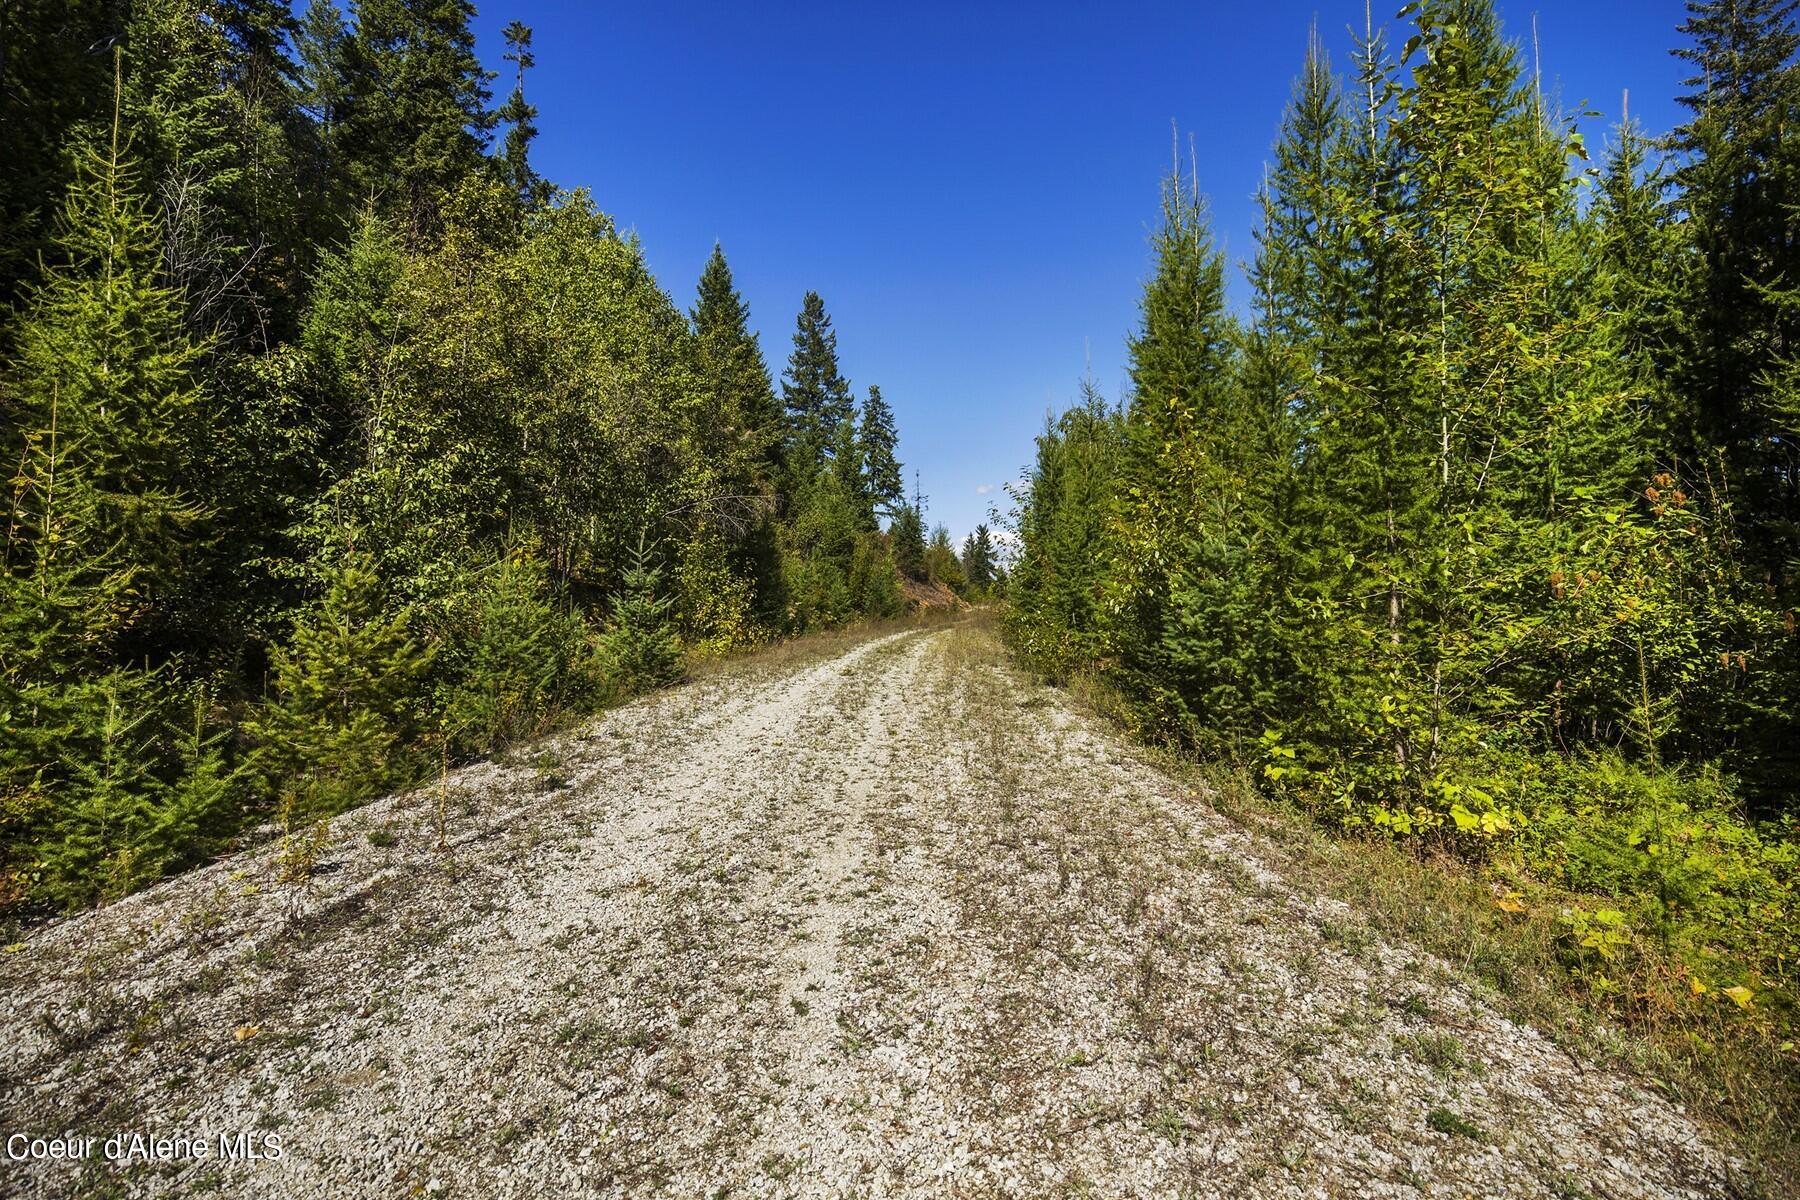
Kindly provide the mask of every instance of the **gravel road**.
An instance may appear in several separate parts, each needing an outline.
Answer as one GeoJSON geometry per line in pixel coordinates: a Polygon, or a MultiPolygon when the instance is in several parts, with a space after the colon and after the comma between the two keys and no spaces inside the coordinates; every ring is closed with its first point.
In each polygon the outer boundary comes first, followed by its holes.
{"type": "Polygon", "coordinates": [[[774,656],[617,710],[512,757],[451,773],[445,787],[386,799],[341,817],[309,883],[281,884],[269,850],[249,853],[31,934],[25,947],[0,956],[0,1134],[96,1138],[87,1160],[0,1161],[4,1195],[807,1197],[1713,1197],[1732,1194],[1737,1164],[1665,1100],[1505,1019],[1440,961],[1389,939],[1340,902],[1303,894],[1270,867],[1271,849],[1149,765],[1110,731],[1009,670],[990,633],[967,624],[876,638],[820,660],[774,656]],[[104,1162],[109,1135],[197,1136],[209,1156],[104,1162]]]}

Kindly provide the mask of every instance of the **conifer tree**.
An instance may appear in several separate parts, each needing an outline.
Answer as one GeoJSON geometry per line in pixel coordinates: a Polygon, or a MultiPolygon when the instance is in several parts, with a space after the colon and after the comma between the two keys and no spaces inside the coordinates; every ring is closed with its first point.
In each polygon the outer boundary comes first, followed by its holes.
{"type": "Polygon", "coordinates": [[[871,385],[863,405],[858,440],[869,492],[878,510],[893,514],[904,503],[904,489],[900,463],[896,457],[897,435],[892,411],[882,396],[878,386],[871,385]]]}
{"type": "Polygon", "coordinates": [[[629,692],[645,691],[674,682],[681,674],[680,653],[671,618],[672,599],[659,594],[662,578],[661,568],[654,562],[653,551],[641,535],[623,575],[621,590],[610,599],[612,622],[601,641],[616,680],[629,692]]]}
{"type": "Polygon", "coordinates": [[[836,335],[819,294],[809,291],[805,296],[793,340],[794,348],[781,384],[787,417],[785,457],[791,477],[801,482],[808,481],[829,456],[838,426],[854,417],[854,402],[848,382],[839,373],[836,335]]]}
{"type": "Polygon", "coordinates": [[[771,481],[781,462],[782,439],[781,408],[776,399],[756,335],[749,328],[749,308],[736,288],[721,246],[716,242],[699,282],[697,300],[691,315],[698,351],[700,382],[727,416],[723,426],[730,445],[723,451],[742,461],[750,477],[742,481],[746,487],[754,481],[771,481]]]}
{"type": "MultiPolygon", "coordinates": [[[[1254,720],[1248,690],[1228,699],[1214,694],[1222,683],[1207,663],[1225,634],[1207,628],[1222,620],[1248,620],[1248,600],[1240,595],[1221,605],[1208,593],[1216,584],[1235,589],[1243,578],[1243,564],[1228,565],[1242,539],[1235,477],[1245,469],[1242,451],[1249,439],[1241,392],[1235,385],[1236,326],[1225,309],[1223,257],[1216,251],[1195,181],[1183,175],[1178,161],[1163,187],[1163,220],[1152,241],[1156,267],[1141,299],[1141,323],[1129,346],[1133,392],[1127,417],[1127,446],[1108,574],[1108,641],[1133,692],[1144,700],[1144,712],[1173,730],[1194,731],[1201,698],[1216,708],[1221,701],[1236,711],[1236,719],[1211,722],[1231,736],[1254,720]]],[[[1259,688],[1262,682],[1234,670],[1232,688],[1259,688]]]]}
{"type": "Polygon", "coordinates": [[[525,73],[536,64],[531,48],[532,30],[515,19],[504,28],[503,35],[507,48],[504,59],[515,65],[515,80],[513,90],[496,114],[497,120],[508,126],[503,145],[501,161],[505,174],[524,204],[531,206],[546,204],[550,197],[550,186],[529,165],[529,149],[538,132],[536,124],[538,109],[527,102],[525,95],[525,73]]]}
{"type": "Polygon", "coordinates": [[[470,22],[475,8],[469,0],[364,0],[355,6],[355,23],[344,48],[347,78],[343,120],[336,134],[337,163],[354,195],[379,197],[386,211],[397,212],[413,244],[429,244],[443,231],[443,203],[461,181],[477,173],[496,118],[488,109],[492,74],[478,62],[470,22]]]}
{"type": "Polygon", "coordinates": [[[922,517],[916,507],[910,504],[903,504],[894,514],[890,523],[889,534],[892,544],[892,553],[897,569],[909,577],[922,580],[925,576],[925,531],[922,517]]]}
{"type": "Polygon", "coordinates": [[[1114,526],[1114,501],[1125,445],[1124,415],[1105,401],[1090,378],[1082,381],[1080,401],[1051,423],[1036,440],[1037,456],[1029,477],[1017,525],[1019,544],[1008,615],[1015,642],[1033,667],[1056,679],[1073,670],[1090,668],[1101,656],[1103,626],[1101,608],[1102,572],[1114,526]]]}
{"type": "Polygon", "coordinates": [[[985,523],[978,523],[974,531],[965,539],[960,558],[964,575],[971,587],[982,594],[995,582],[997,563],[991,532],[985,523]]]}
{"type": "Polygon", "coordinates": [[[21,464],[11,491],[6,565],[10,574],[36,578],[46,615],[57,610],[81,623],[74,641],[59,654],[102,663],[166,654],[204,513],[192,498],[197,448],[205,438],[203,396],[193,376],[202,351],[183,331],[180,298],[161,284],[159,228],[140,189],[139,177],[115,122],[109,140],[85,147],[58,225],[58,259],[49,265],[19,330],[9,429],[9,461],[21,464]]]}
{"type": "Polygon", "coordinates": [[[405,780],[413,769],[407,754],[409,738],[420,726],[417,685],[431,665],[433,651],[416,643],[408,629],[409,613],[391,608],[371,557],[350,543],[323,572],[325,590],[300,616],[290,640],[272,653],[273,696],[247,727],[256,750],[255,769],[290,829],[334,815],[405,780]]]}

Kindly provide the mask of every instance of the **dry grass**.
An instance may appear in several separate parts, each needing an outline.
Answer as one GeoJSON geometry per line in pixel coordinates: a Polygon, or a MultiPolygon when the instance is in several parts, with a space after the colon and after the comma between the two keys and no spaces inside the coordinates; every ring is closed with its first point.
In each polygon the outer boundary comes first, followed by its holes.
{"type": "Polygon", "coordinates": [[[778,671],[801,668],[832,658],[865,641],[909,630],[940,628],[977,619],[985,610],[955,610],[929,608],[898,618],[861,620],[847,625],[749,647],[717,657],[691,657],[686,663],[686,679],[696,681],[734,677],[745,672],[778,671]]]}

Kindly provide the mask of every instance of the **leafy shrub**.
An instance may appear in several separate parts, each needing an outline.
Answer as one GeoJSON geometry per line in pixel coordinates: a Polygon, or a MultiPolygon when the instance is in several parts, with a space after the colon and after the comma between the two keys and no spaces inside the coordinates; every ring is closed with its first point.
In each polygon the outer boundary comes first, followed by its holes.
{"type": "Polygon", "coordinates": [[[734,570],[724,540],[714,532],[705,532],[682,545],[674,582],[683,640],[689,648],[702,657],[717,657],[736,649],[756,644],[763,637],[755,619],[756,591],[754,580],[743,572],[734,570]]]}

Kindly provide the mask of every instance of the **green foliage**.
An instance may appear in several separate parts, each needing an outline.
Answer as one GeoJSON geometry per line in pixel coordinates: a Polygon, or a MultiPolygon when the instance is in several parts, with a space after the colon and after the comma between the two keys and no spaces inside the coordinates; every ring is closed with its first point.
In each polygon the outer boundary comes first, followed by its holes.
{"type": "Polygon", "coordinates": [[[654,562],[653,549],[641,536],[622,577],[622,589],[610,599],[611,621],[600,642],[610,672],[619,685],[630,692],[646,691],[678,681],[682,674],[680,648],[671,614],[673,599],[659,594],[663,570],[654,562]]]}
{"type": "Polygon", "coordinates": [[[434,663],[441,680],[440,722],[453,753],[468,754],[506,747],[545,732],[561,715],[589,704],[596,696],[600,672],[586,626],[578,615],[559,608],[542,563],[520,549],[477,574],[476,586],[434,663]]]}
{"type": "Polygon", "coordinates": [[[743,301],[716,246],[688,315],[651,276],[641,247],[579,192],[559,193],[530,162],[539,113],[527,98],[532,32],[517,21],[503,29],[508,97],[494,109],[464,0],[308,0],[153,0],[131,5],[27,2],[0,6],[0,314],[0,449],[9,465],[0,623],[0,907],[78,904],[119,894],[230,843],[273,810],[287,829],[286,867],[302,879],[325,841],[317,820],[416,777],[423,768],[512,744],[618,693],[672,681],[684,653],[723,654],[782,633],[899,611],[898,574],[875,514],[899,494],[893,413],[874,388],[859,421],[823,302],[807,296],[782,402],[776,397],[743,301]]]}
{"type": "Polygon", "coordinates": [[[854,547],[846,583],[850,602],[855,611],[870,616],[888,618],[900,615],[904,608],[904,601],[899,591],[898,574],[886,538],[878,534],[866,533],[858,537],[854,547]]]}
{"type": "Polygon", "coordinates": [[[989,528],[985,523],[978,523],[974,531],[966,538],[961,551],[960,560],[964,575],[972,592],[985,597],[997,579],[999,564],[989,528]]]}
{"type": "Polygon", "coordinates": [[[933,528],[924,556],[925,568],[928,578],[949,587],[960,596],[968,591],[968,582],[947,528],[941,524],[933,528]]]}
{"type": "Polygon", "coordinates": [[[909,577],[919,579],[926,578],[925,557],[926,546],[923,518],[916,505],[903,505],[895,512],[890,524],[889,533],[893,556],[898,570],[909,577]]]}
{"type": "Polygon", "coordinates": [[[863,407],[857,439],[864,467],[866,490],[877,508],[892,513],[904,506],[904,488],[900,464],[896,456],[898,438],[893,414],[877,386],[871,385],[863,407]]]}
{"type": "Polygon", "coordinates": [[[1315,38],[1294,91],[1263,194],[1247,328],[1230,319],[1200,197],[1178,167],[1166,186],[1122,417],[1089,390],[1046,430],[1013,519],[1018,548],[1005,621],[1021,658],[1045,675],[1101,674],[1145,734],[1260,767],[1264,786],[1336,829],[1458,854],[1533,894],[1560,897],[1568,966],[1602,1002],[1639,1012],[1672,962],[1725,1017],[1790,1019],[1793,951],[1793,832],[1758,817],[1792,810],[1793,685],[1800,663],[1791,579],[1794,472],[1782,424],[1799,303],[1788,279],[1790,145],[1774,133],[1798,96],[1792,4],[1691,4],[1697,91],[1672,183],[1637,130],[1625,126],[1605,167],[1591,171],[1574,123],[1547,108],[1486,0],[1424,0],[1405,9],[1411,33],[1396,59],[1374,29],[1359,44],[1352,81],[1340,85],[1315,38]]]}
{"type": "Polygon", "coordinates": [[[794,489],[805,486],[830,457],[838,427],[854,418],[854,400],[848,382],[840,375],[837,354],[837,336],[819,294],[810,291],[805,295],[793,340],[794,348],[781,384],[787,420],[784,454],[794,489]]]}
{"type": "Polygon", "coordinates": [[[383,586],[368,552],[349,547],[323,569],[323,594],[298,617],[289,643],[276,648],[272,657],[273,694],[245,729],[256,750],[250,766],[291,826],[326,818],[408,780],[417,768],[405,750],[422,723],[419,685],[431,665],[434,652],[417,644],[408,628],[410,613],[389,608],[383,586]]]}

